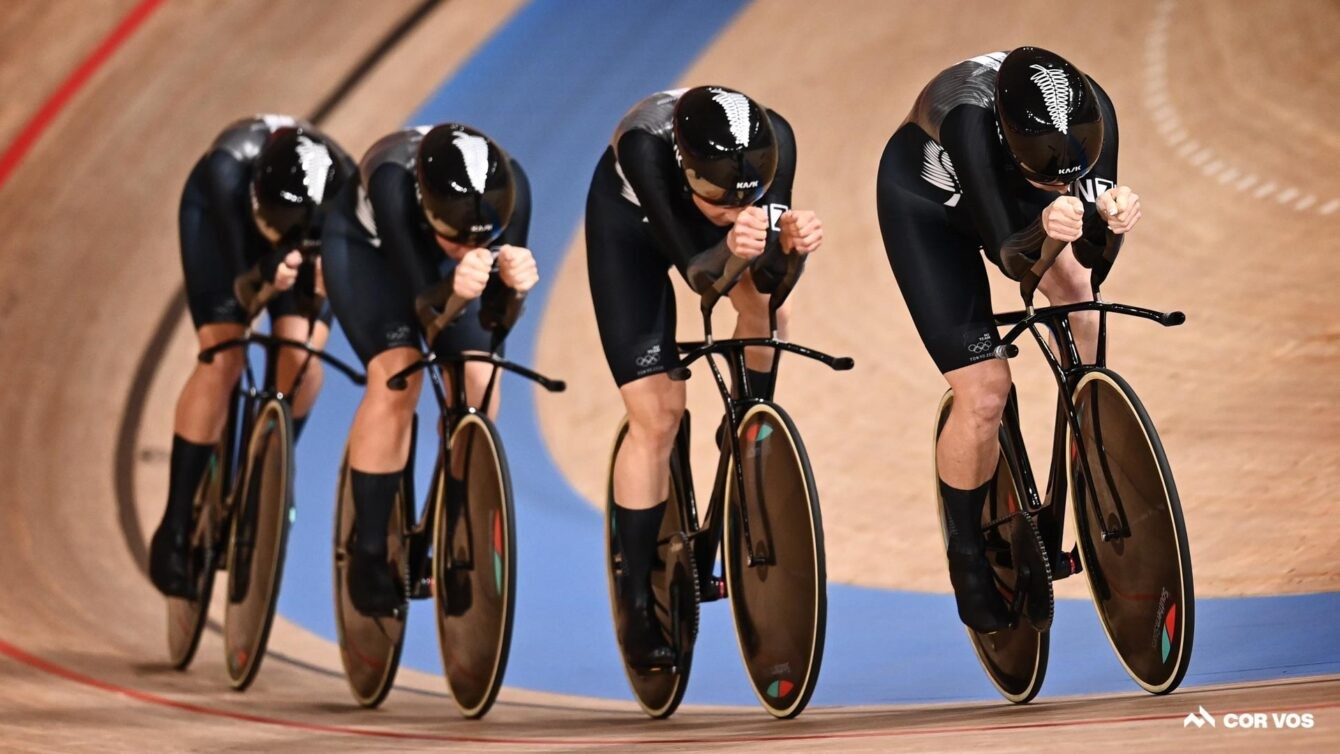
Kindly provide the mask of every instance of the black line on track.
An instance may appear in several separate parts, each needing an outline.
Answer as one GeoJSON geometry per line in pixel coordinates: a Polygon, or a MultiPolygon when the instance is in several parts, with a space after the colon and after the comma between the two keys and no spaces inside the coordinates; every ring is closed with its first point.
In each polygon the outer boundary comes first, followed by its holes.
{"type": "Polygon", "coordinates": [[[308,120],[315,125],[320,125],[333,110],[340,105],[382,59],[391,51],[431,13],[443,0],[424,0],[387,33],[377,45],[357,64],[308,116],[308,120]]]}

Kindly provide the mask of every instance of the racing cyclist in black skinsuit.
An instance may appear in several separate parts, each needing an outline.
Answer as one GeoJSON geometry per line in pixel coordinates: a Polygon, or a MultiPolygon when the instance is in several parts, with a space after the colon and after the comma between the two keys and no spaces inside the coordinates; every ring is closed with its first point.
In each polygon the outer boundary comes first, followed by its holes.
{"type": "MultiPolygon", "coordinates": [[[[298,250],[319,236],[324,206],[354,171],[352,160],[335,142],[306,122],[285,115],[260,115],[236,121],[225,128],[194,167],[184,189],[179,212],[181,251],[189,308],[201,350],[242,335],[247,324],[243,301],[264,282],[283,292],[267,304],[274,335],[302,341],[308,339],[309,315],[316,317],[310,340],[315,348],[323,347],[329,331],[329,308],[314,311],[316,298],[293,289],[303,257],[298,250]],[[247,281],[238,280],[250,270],[247,281]]],[[[190,597],[193,583],[187,562],[194,495],[227,419],[229,397],[240,376],[244,362],[241,350],[220,352],[209,364],[196,362],[176,404],[167,501],[161,523],[151,539],[149,571],[153,584],[168,597],[190,597]]],[[[312,360],[293,403],[295,435],[301,429],[322,385],[321,362],[312,360]]],[[[279,390],[287,392],[306,358],[298,352],[285,348],[278,353],[277,376],[279,390]]]]}
{"type": "MultiPolygon", "coordinates": [[[[534,257],[526,246],[531,210],[529,182],[520,165],[486,136],[466,126],[449,124],[400,130],[377,141],[360,161],[359,180],[351,181],[337,199],[324,229],[323,256],[327,292],[345,333],[368,372],[367,386],[349,434],[348,453],[354,520],[346,582],[350,601],[364,615],[387,615],[402,604],[404,586],[388,560],[388,519],[409,457],[410,430],[422,382],[420,371],[409,377],[407,390],[390,390],[388,378],[419,360],[424,340],[439,354],[490,351],[493,324],[539,280],[534,257]],[[435,319],[450,294],[472,302],[453,323],[439,330],[435,319]],[[498,276],[490,281],[495,259],[488,246],[497,246],[498,276]]],[[[465,372],[467,400],[478,407],[490,376],[489,364],[469,363],[465,372]]],[[[495,416],[500,392],[495,388],[489,414],[495,416]]]]}
{"type": "MultiPolygon", "coordinates": [[[[889,140],[879,167],[877,197],[880,226],[889,261],[924,345],[954,391],[954,402],[936,448],[939,488],[947,528],[949,572],[962,622],[979,632],[990,633],[1009,626],[1010,616],[986,558],[979,520],[999,458],[998,429],[1011,385],[1009,366],[992,355],[998,342],[982,252],[1009,277],[1019,280],[1039,256],[1044,238],[1070,243],[1038,285],[1053,306],[1093,299],[1087,269],[1104,250],[1106,232],[1127,233],[1142,216],[1138,195],[1117,184],[1118,125],[1111,101],[1099,85],[1057,54],[1029,46],[965,60],[943,71],[923,89],[906,121],[889,140]]],[[[1096,312],[1069,315],[1082,358],[1093,360],[1097,333],[1096,312]]]]}
{"type": "MultiPolygon", "coordinates": [[[[588,196],[586,222],[589,281],[604,353],[627,410],[629,426],[613,471],[614,521],[624,565],[615,603],[619,639],[629,665],[642,669],[665,668],[675,661],[652,609],[650,575],[669,486],[668,461],[686,401],[685,384],[671,381],[666,372],[677,365],[674,292],[667,271],[674,266],[698,292],[718,279],[731,255],[755,260],[728,295],[738,315],[735,337],[766,337],[769,333],[767,296],[786,269],[784,253],[809,254],[822,245],[822,225],[813,212],[790,209],[796,158],[795,138],[787,121],[738,92],[721,86],[653,93],[625,114],[597,167],[588,196]]],[[[749,379],[761,393],[770,357],[768,349],[748,349],[749,379]]],[[[789,311],[785,305],[778,313],[779,332],[784,338],[789,311]]]]}

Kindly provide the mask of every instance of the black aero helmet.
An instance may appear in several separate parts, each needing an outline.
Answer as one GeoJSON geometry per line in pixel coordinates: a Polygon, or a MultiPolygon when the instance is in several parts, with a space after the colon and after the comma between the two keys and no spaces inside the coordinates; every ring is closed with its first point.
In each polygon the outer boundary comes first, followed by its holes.
{"type": "Polygon", "coordinates": [[[714,86],[703,86],[686,90],[675,105],[673,120],[673,138],[687,183],[694,194],[714,205],[736,207],[752,205],[767,191],[775,175],[778,158],[778,148],[769,117],[764,109],[751,99],[736,90],[714,86]]]}
{"type": "Polygon", "coordinates": [[[337,176],[335,157],[325,139],[297,127],[282,127],[270,134],[253,164],[250,197],[253,219],[260,233],[273,244],[295,241],[308,231],[316,210],[326,198],[334,193],[337,176]]]}
{"type": "Polygon", "coordinates": [[[417,185],[424,214],[435,233],[452,242],[468,246],[481,247],[493,241],[503,232],[511,218],[515,203],[515,180],[506,154],[488,137],[467,126],[449,123],[436,126],[422,137],[416,162],[417,185]]]}
{"type": "Polygon", "coordinates": [[[996,78],[996,108],[1001,134],[1016,164],[1027,178],[1040,184],[1061,185],[1077,181],[1090,171],[1101,153],[1104,137],[1104,123],[1094,90],[1087,77],[1068,61],[1052,52],[1037,47],[1020,47],[1009,53],[1002,62],[996,78]]]}

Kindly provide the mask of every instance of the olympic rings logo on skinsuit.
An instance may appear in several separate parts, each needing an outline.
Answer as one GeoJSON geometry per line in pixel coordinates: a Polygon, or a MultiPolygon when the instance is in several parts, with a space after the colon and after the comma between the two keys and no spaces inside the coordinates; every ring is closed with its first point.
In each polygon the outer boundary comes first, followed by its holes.
{"type": "Polygon", "coordinates": [[[647,368],[659,363],[661,356],[661,349],[660,345],[654,345],[645,351],[642,355],[635,358],[636,365],[641,368],[647,368]]]}
{"type": "Polygon", "coordinates": [[[969,344],[967,348],[972,354],[980,354],[990,350],[994,346],[988,341],[980,341],[969,344]]]}

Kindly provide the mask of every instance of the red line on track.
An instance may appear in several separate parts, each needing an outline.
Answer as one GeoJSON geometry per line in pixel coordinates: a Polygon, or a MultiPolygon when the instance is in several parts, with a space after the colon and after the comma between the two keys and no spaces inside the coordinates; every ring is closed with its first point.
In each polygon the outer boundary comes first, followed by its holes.
{"type": "Polygon", "coordinates": [[[71,99],[156,8],[161,5],[162,0],[141,0],[117,25],[60,85],[23,127],[16,138],[0,155],[0,189],[13,171],[51,123],[71,99]]]}
{"type": "MultiPolygon", "coordinates": [[[[676,744],[754,743],[879,738],[936,735],[959,735],[969,733],[1066,728],[1183,719],[1184,713],[1125,716],[1058,721],[970,726],[908,728],[904,729],[781,735],[701,737],[628,738],[516,738],[454,735],[374,729],[316,723],[246,713],[187,702],[97,679],[36,656],[0,639],[0,654],[20,663],[71,682],[145,703],[220,718],[306,731],[396,740],[515,745],[594,746],[630,746],[676,744]]],[[[1340,708],[1340,702],[1309,703],[1308,709],[1340,708]]],[[[1242,711],[1261,712],[1284,711],[1282,707],[1267,707],[1242,711]]]]}

